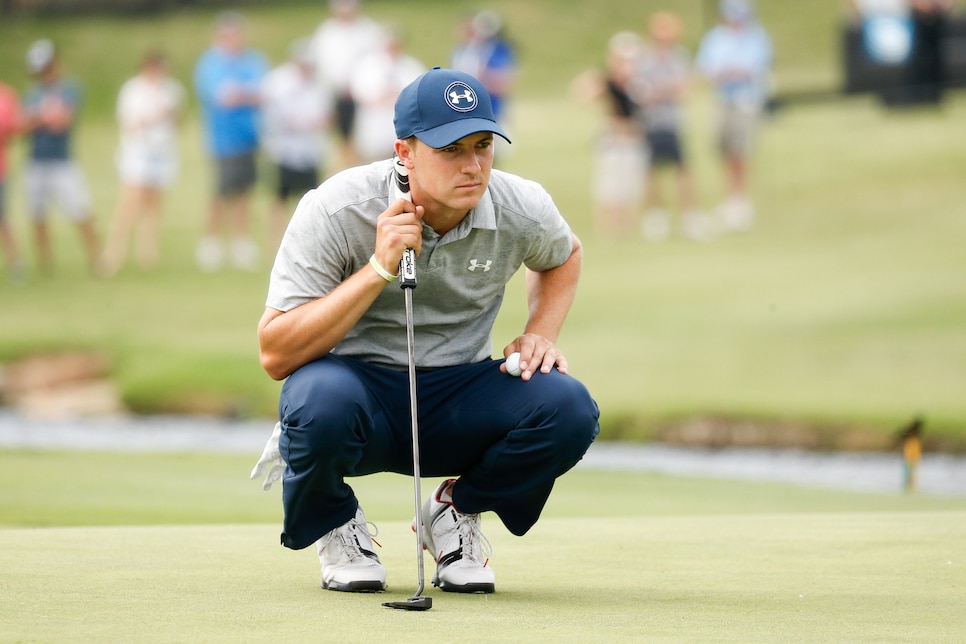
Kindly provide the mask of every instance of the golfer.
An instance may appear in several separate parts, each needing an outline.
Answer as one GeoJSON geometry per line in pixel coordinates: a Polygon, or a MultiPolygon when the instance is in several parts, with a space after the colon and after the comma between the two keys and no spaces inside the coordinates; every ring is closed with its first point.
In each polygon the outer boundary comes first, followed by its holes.
{"type": "Polygon", "coordinates": [[[556,480],[580,460],[598,432],[598,407],[581,383],[568,374],[568,362],[556,342],[576,291],[582,256],[580,243],[545,190],[538,184],[492,168],[496,136],[508,139],[494,119],[489,96],[476,78],[461,72],[434,67],[403,89],[395,105],[395,153],[410,173],[411,201],[400,196],[391,159],[345,170],[303,196],[287,228],[271,273],[266,310],[258,325],[261,364],[272,379],[286,379],[280,397],[277,451],[270,443],[252,475],[282,473],[284,517],[281,543],[292,550],[316,544],[321,563],[323,588],[345,591],[384,590],[387,574],[372,546],[375,533],[346,479],[378,472],[413,473],[405,295],[395,282],[400,260],[407,246],[415,249],[418,286],[413,292],[421,473],[428,477],[448,477],[424,503],[422,543],[438,563],[432,583],[448,592],[494,592],[495,584],[488,543],[480,531],[480,513],[493,510],[512,534],[524,535],[538,519],[556,480]],[[519,336],[500,340],[502,355],[520,352],[521,377],[508,374],[503,360],[494,360],[492,330],[508,282],[521,266],[526,267],[527,321],[519,336]]]}

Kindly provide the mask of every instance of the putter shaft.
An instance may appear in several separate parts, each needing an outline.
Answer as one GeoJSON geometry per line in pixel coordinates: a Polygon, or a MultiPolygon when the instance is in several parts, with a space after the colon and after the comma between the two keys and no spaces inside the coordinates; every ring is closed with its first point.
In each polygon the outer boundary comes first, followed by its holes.
{"type": "Polygon", "coordinates": [[[424,589],[424,567],[422,549],[422,539],[423,523],[420,478],[419,437],[418,428],[416,382],[414,338],[414,327],[412,294],[413,288],[404,288],[407,325],[407,335],[408,351],[411,423],[412,431],[413,475],[414,484],[415,516],[418,587],[412,598],[419,598],[424,589]]]}

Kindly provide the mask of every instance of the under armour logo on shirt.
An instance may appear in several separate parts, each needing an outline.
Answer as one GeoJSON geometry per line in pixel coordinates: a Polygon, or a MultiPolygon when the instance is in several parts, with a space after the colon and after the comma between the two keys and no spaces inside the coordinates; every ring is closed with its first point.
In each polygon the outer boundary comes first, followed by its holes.
{"type": "Polygon", "coordinates": [[[484,273],[485,272],[489,271],[492,264],[492,260],[486,260],[485,263],[480,264],[478,259],[471,259],[468,268],[469,271],[474,272],[478,268],[482,269],[484,273]]]}

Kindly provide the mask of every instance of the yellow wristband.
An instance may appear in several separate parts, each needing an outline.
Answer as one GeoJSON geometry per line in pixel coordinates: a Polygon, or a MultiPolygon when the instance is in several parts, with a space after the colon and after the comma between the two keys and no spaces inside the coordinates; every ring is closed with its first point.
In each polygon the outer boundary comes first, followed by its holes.
{"type": "Polygon", "coordinates": [[[377,273],[381,277],[389,283],[396,281],[398,276],[390,273],[380,265],[374,254],[369,259],[369,263],[377,273]]]}

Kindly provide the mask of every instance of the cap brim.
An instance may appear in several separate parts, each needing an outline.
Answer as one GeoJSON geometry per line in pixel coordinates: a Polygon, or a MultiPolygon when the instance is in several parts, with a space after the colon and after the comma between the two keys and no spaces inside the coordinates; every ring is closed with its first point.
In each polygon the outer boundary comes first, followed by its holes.
{"type": "Polygon", "coordinates": [[[414,134],[419,140],[433,148],[441,148],[451,144],[466,136],[481,132],[491,132],[503,138],[507,143],[511,143],[510,139],[497,124],[490,120],[477,118],[464,118],[414,134]]]}

